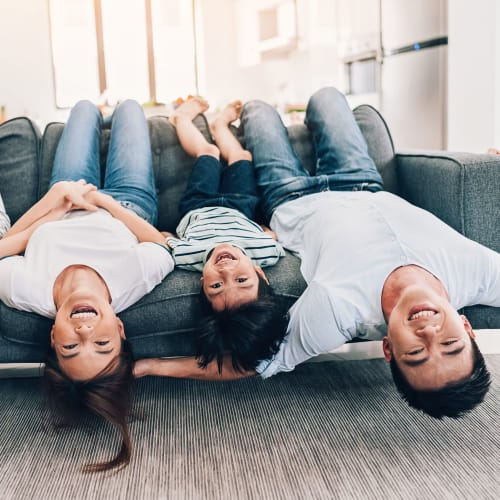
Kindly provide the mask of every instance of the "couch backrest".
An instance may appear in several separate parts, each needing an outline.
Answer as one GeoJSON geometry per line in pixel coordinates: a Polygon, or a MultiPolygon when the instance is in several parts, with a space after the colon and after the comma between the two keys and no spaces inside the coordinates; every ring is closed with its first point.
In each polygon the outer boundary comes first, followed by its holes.
{"type": "MultiPolygon", "coordinates": [[[[148,118],[154,167],[159,199],[159,216],[158,227],[165,230],[174,231],[179,220],[178,204],[187,183],[194,160],[184,152],[178,141],[175,129],[163,115],[148,118]]],[[[363,104],[354,110],[355,117],[367,142],[369,151],[383,177],[387,189],[392,192],[398,192],[395,155],[391,137],[383,119],[373,107],[363,104]]],[[[47,190],[56,148],[64,127],[63,123],[50,123],[44,132],[40,154],[40,168],[38,174],[38,197],[47,190]]],[[[308,170],[313,174],[315,170],[316,160],[314,148],[308,129],[303,125],[294,125],[288,128],[292,145],[308,170]]],[[[201,114],[195,119],[195,123],[207,139],[211,141],[207,119],[201,114]]],[[[109,129],[103,129],[101,145],[101,162],[104,166],[110,134],[109,129]]],[[[244,145],[244,139],[235,127],[232,131],[244,145]]],[[[29,185],[35,181],[28,174],[22,173],[29,185]]],[[[16,208],[15,214],[16,218],[23,212],[16,208]]],[[[30,198],[34,204],[33,190],[30,190],[30,198]]],[[[11,209],[6,198],[7,210],[11,209]]],[[[26,203],[24,199],[23,208],[27,209],[26,203]]],[[[0,171],[0,183],[3,178],[0,171]]]]}
{"type": "Polygon", "coordinates": [[[7,212],[13,222],[31,207],[38,200],[39,186],[39,152],[41,136],[37,127],[27,118],[19,117],[0,124],[0,192],[3,198],[7,212]]]}

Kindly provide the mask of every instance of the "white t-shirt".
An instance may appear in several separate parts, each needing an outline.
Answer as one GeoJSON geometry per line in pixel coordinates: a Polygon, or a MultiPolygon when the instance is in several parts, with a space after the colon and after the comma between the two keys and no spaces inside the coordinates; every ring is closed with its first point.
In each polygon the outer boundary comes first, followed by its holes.
{"type": "Polygon", "coordinates": [[[53,285],[58,275],[68,266],[78,264],[87,266],[95,270],[105,281],[111,294],[113,310],[117,313],[132,305],[155,287],[174,267],[173,260],[167,248],[155,243],[138,243],[137,239],[125,225],[102,208],[95,212],[79,211],[70,212],[61,220],[43,224],[33,232],[23,256],[6,257],[0,261],[0,299],[8,306],[22,310],[37,313],[45,317],[54,318],[56,313],[53,297],[53,285]]]}
{"type": "Polygon", "coordinates": [[[287,335],[274,359],[262,362],[256,369],[265,378],[281,371],[291,371],[298,364],[309,358],[332,350],[355,337],[374,340],[382,338],[387,331],[381,305],[382,288],[388,275],[398,267],[413,264],[426,269],[441,281],[448,293],[450,302],[456,309],[477,304],[500,306],[500,254],[466,238],[429,213],[388,192],[324,192],[302,197],[279,206],[273,214],[271,225],[283,246],[297,253],[302,260],[301,271],[309,286],[290,310],[287,335]]]}

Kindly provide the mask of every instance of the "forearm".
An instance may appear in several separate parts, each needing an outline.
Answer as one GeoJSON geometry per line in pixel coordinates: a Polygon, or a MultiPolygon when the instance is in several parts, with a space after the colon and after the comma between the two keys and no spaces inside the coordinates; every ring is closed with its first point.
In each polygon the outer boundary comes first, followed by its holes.
{"type": "Polygon", "coordinates": [[[24,252],[28,241],[32,231],[28,230],[24,230],[16,233],[8,237],[4,236],[0,241],[0,258],[14,255],[18,255],[24,252]]]}
{"type": "Polygon", "coordinates": [[[51,209],[56,206],[56,201],[58,198],[58,190],[56,186],[53,186],[49,192],[48,192],[26,212],[22,215],[4,236],[4,238],[15,234],[25,230],[40,219],[49,213],[51,209]]]}
{"type": "Polygon", "coordinates": [[[247,371],[241,372],[234,370],[229,357],[223,360],[222,373],[219,373],[216,361],[211,362],[206,368],[201,368],[198,364],[196,357],[186,357],[182,358],[170,358],[166,359],[158,358],[143,359],[136,362],[134,373],[136,377],[149,375],[156,376],[165,376],[177,378],[184,378],[214,381],[222,381],[235,380],[255,375],[255,371],[247,371]]]}
{"type": "Polygon", "coordinates": [[[97,189],[93,185],[82,181],[62,181],[54,184],[46,194],[25,213],[18,220],[4,236],[11,236],[27,229],[39,223],[47,217],[51,220],[55,220],[54,216],[55,212],[60,219],[65,212],[76,209],[96,210],[95,206],[85,200],[84,196],[91,191],[97,189]]]}
{"type": "Polygon", "coordinates": [[[139,242],[153,242],[165,245],[165,237],[152,225],[132,211],[124,207],[110,196],[99,192],[93,192],[91,195],[91,200],[97,206],[103,208],[108,211],[111,215],[125,224],[131,232],[135,235],[139,242]]]}
{"type": "Polygon", "coordinates": [[[59,205],[59,207],[51,210],[47,213],[31,223],[29,226],[21,230],[18,230],[13,233],[9,230],[0,241],[0,258],[8,256],[20,254],[24,252],[31,236],[38,227],[44,223],[61,219],[69,209],[71,206],[71,202],[66,202],[59,205]]]}

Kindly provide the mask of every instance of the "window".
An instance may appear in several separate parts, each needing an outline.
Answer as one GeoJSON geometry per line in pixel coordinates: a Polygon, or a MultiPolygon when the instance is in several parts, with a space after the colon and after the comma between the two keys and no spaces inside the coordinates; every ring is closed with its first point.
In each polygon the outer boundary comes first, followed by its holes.
{"type": "Polygon", "coordinates": [[[71,107],[79,99],[86,98],[95,102],[106,99],[111,104],[126,98],[133,98],[142,103],[159,101],[170,102],[180,95],[199,93],[199,62],[196,47],[196,23],[194,1],[178,0],[78,0],[50,0],[49,7],[51,26],[52,48],[57,107],[71,107]]]}

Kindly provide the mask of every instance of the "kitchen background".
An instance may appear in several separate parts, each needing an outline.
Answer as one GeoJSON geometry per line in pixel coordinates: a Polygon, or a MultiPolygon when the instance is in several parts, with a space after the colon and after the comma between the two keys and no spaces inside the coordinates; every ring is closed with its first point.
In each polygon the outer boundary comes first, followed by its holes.
{"type": "Polygon", "coordinates": [[[233,98],[267,100],[278,108],[288,123],[298,120],[309,95],[322,86],[334,85],[347,93],[352,106],[367,102],[380,109],[387,121],[397,148],[421,148],[484,152],[489,147],[500,147],[500,36],[496,28],[500,22],[500,2],[491,0],[270,0],[0,0],[0,120],[27,114],[43,128],[49,121],[66,119],[70,108],[79,98],[87,98],[111,107],[119,100],[130,97],[145,103],[148,114],[168,112],[172,101],[181,96],[198,93],[209,99],[214,111],[233,98]]]}

